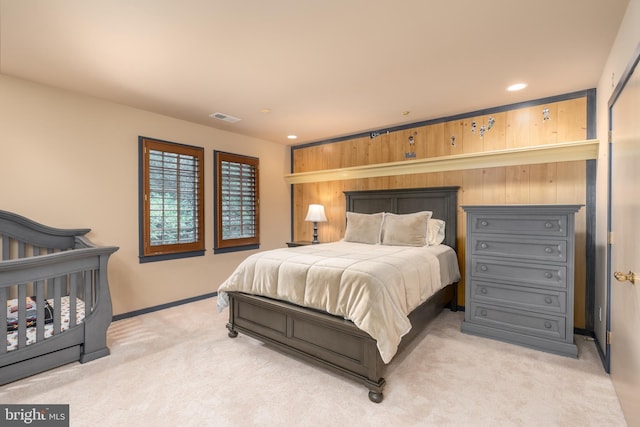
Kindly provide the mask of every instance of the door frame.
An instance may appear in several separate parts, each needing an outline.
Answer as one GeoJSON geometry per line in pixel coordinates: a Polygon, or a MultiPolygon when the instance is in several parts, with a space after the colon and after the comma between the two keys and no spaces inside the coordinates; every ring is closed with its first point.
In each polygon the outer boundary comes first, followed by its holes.
{"type": "MultiPolygon", "coordinates": [[[[613,123],[613,109],[617,100],[618,100],[640,61],[640,44],[638,44],[632,57],[608,101],[608,167],[607,188],[608,192],[607,199],[607,236],[610,236],[612,231],[612,179],[613,145],[612,141],[613,123]]],[[[612,269],[611,265],[612,257],[611,242],[608,237],[606,268],[607,275],[606,282],[606,335],[608,338],[611,331],[611,285],[612,269]]],[[[610,341],[607,337],[605,345],[605,351],[603,363],[606,372],[610,373],[611,356],[610,351],[610,341]]]]}

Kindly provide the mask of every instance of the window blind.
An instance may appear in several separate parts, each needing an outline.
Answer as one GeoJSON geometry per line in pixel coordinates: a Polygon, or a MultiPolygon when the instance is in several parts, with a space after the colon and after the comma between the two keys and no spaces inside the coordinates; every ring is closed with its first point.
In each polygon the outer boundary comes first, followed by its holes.
{"type": "Polygon", "coordinates": [[[222,220],[222,240],[256,237],[256,166],[248,164],[228,161],[221,161],[221,188],[222,204],[221,208],[222,220]]]}
{"type": "Polygon", "coordinates": [[[169,259],[204,255],[204,148],[156,140],[139,136],[141,173],[140,200],[140,262],[159,261],[169,259]]]}
{"type": "Polygon", "coordinates": [[[214,249],[221,252],[256,248],[259,243],[259,158],[250,157],[223,152],[214,151],[215,166],[216,196],[215,214],[216,222],[215,244],[214,249]]]}
{"type": "Polygon", "coordinates": [[[151,246],[197,242],[199,236],[198,229],[199,195],[201,190],[199,184],[199,163],[197,157],[178,153],[149,150],[149,186],[150,242],[151,246]]]}

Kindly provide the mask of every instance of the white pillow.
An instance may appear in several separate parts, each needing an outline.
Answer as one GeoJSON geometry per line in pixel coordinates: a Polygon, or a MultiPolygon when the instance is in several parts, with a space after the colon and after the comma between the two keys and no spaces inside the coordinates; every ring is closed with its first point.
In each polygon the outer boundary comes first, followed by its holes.
{"type": "Polygon", "coordinates": [[[351,212],[346,212],[347,221],[344,239],[345,242],[352,242],[374,244],[379,244],[381,231],[384,215],[383,213],[366,214],[351,212]]]}
{"type": "Polygon", "coordinates": [[[387,245],[412,246],[423,246],[427,245],[427,225],[432,213],[431,211],[423,211],[415,213],[398,215],[400,214],[385,213],[382,229],[382,244],[387,245]]]}
{"type": "Polygon", "coordinates": [[[446,225],[445,221],[431,218],[428,223],[428,234],[427,238],[429,246],[439,245],[444,241],[445,237],[445,231],[446,225]]]}

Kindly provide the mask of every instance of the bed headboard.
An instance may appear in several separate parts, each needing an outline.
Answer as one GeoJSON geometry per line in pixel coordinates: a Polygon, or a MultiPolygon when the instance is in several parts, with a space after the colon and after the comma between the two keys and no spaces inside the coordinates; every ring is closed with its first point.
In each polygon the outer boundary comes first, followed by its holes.
{"type": "Polygon", "coordinates": [[[445,239],[444,243],[457,251],[457,195],[459,187],[452,186],[450,187],[442,187],[407,189],[352,191],[344,192],[346,199],[346,211],[351,212],[366,213],[389,212],[399,214],[404,214],[427,210],[433,212],[432,217],[446,221],[445,239]]]}

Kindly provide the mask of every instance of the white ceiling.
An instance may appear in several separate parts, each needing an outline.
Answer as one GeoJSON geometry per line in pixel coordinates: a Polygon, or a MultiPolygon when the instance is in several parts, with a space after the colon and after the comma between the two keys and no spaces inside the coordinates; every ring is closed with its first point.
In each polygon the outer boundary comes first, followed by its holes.
{"type": "Polygon", "coordinates": [[[286,135],[298,134],[298,144],[395,126],[596,87],[629,0],[320,0],[0,0],[0,73],[114,101],[126,105],[283,144],[291,144],[286,135]],[[208,117],[216,111],[242,119],[233,125],[208,117]],[[505,90],[509,84],[522,81],[530,85],[516,94],[505,90]]]}

